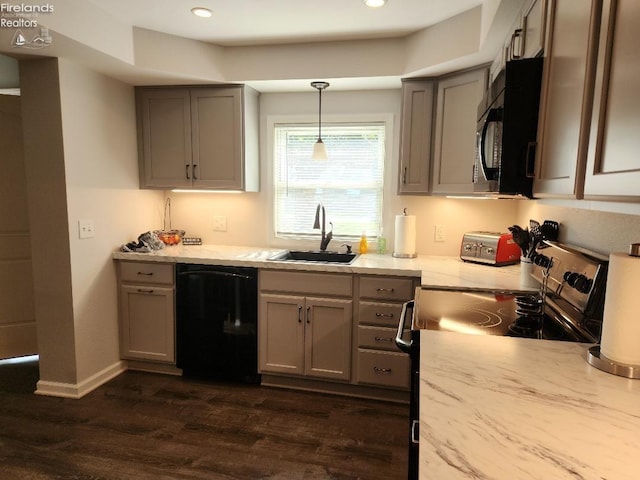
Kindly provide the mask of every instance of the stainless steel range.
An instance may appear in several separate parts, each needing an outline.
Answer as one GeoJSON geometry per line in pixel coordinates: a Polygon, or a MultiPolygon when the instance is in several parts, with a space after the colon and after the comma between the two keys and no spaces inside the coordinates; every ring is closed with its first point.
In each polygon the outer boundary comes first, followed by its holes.
{"type": "Polygon", "coordinates": [[[417,307],[412,320],[412,329],[448,330],[471,334],[510,336],[595,343],[600,339],[608,257],[576,247],[545,241],[531,257],[535,266],[532,274],[539,286],[538,291],[531,292],[513,291],[490,291],[486,290],[432,287],[422,287],[415,292],[417,307]]]}
{"type": "Polygon", "coordinates": [[[456,332],[465,334],[509,336],[537,339],[591,343],[597,343],[600,339],[602,326],[608,258],[599,254],[581,248],[544,240],[538,247],[531,257],[534,264],[532,275],[539,289],[531,291],[497,291],[474,289],[431,287],[425,286],[417,289],[415,299],[405,305],[399,324],[396,342],[401,349],[410,353],[412,366],[410,415],[411,419],[409,478],[417,478],[419,399],[419,373],[420,329],[426,329],[456,332]],[[402,340],[401,334],[409,317],[411,311],[411,341],[402,340]]]}

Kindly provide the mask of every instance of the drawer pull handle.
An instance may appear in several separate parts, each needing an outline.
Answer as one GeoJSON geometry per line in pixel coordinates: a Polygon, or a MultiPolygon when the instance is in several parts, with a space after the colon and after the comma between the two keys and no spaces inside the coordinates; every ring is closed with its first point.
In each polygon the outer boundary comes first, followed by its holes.
{"type": "Polygon", "coordinates": [[[394,316],[394,314],[376,313],[376,317],[382,317],[393,318],[394,316]]]}
{"type": "Polygon", "coordinates": [[[309,305],[306,309],[306,323],[309,324],[311,323],[310,312],[311,312],[311,308],[309,305]]]}
{"type": "Polygon", "coordinates": [[[390,292],[388,293],[394,292],[394,288],[376,288],[377,292],[390,292]]]}
{"type": "Polygon", "coordinates": [[[137,289],[138,292],[141,293],[153,294],[154,292],[154,290],[152,289],[137,289]]]}
{"type": "Polygon", "coordinates": [[[140,275],[148,276],[152,276],[154,274],[151,272],[142,272],[138,271],[137,274],[140,275]]]}
{"type": "Polygon", "coordinates": [[[380,342],[393,342],[394,338],[389,338],[374,336],[375,341],[380,342]]]}
{"type": "Polygon", "coordinates": [[[302,323],[302,309],[303,307],[299,305],[298,308],[298,323],[302,323]]]}
{"type": "Polygon", "coordinates": [[[374,366],[373,368],[374,372],[379,373],[386,373],[390,374],[392,373],[392,369],[390,368],[382,368],[374,366]]]}

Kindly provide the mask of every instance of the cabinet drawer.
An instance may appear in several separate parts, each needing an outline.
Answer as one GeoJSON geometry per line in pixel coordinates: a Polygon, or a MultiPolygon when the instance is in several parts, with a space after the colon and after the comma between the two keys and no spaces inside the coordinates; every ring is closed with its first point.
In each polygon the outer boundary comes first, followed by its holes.
{"type": "MultiPolygon", "coordinates": [[[[358,328],[358,347],[366,349],[374,349],[400,352],[395,342],[397,330],[393,328],[365,326],[360,325],[358,328]]],[[[406,341],[410,341],[410,330],[405,330],[403,337],[406,341]]]]}
{"type": "Polygon", "coordinates": [[[161,263],[135,262],[122,261],[120,264],[120,278],[122,282],[141,284],[151,284],[174,285],[174,265],[161,263]]]}
{"type": "Polygon", "coordinates": [[[260,290],[267,291],[318,295],[340,296],[351,297],[353,294],[352,277],[348,275],[322,273],[292,272],[273,270],[260,270],[260,290]]]}
{"type": "Polygon", "coordinates": [[[408,389],[410,384],[410,360],[408,355],[403,353],[374,351],[373,350],[359,349],[358,354],[358,382],[363,383],[384,386],[408,389]]]}
{"type": "Polygon", "coordinates": [[[360,278],[359,296],[366,298],[401,301],[406,301],[413,298],[413,280],[410,278],[392,278],[367,276],[360,278]]]}
{"type": "Polygon", "coordinates": [[[397,304],[361,301],[359,303],[359,323],[361,324],[382,326],[391,327],[397,327],[402,309],[402,304],[397,304]]]}

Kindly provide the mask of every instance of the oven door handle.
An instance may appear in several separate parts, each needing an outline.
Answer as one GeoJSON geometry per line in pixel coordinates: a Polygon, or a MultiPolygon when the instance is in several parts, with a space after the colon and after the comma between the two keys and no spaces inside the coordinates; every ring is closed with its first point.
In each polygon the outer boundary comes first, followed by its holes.
{"type": "Polygon", "coordinates": [[[409,309],[413,312],[415,301],[411,300],[404,303],[402,309],[400,316],[395,342],[399,349],[407,353],[409,353],[412,347],[413,341],[407,341],[402,338],[404,332],[407,314],[409,309]]]}

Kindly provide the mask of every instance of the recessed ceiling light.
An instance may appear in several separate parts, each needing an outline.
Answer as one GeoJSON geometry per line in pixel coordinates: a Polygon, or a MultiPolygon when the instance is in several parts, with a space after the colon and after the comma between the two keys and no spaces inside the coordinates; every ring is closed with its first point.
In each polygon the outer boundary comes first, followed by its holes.
{"type": "Polygon", "coordinates": [[[367,7],[377,8],[385,5],[387,0],[364,0],[365,5],[369,6],[367,7]]]}
{"type": "Polygon", "coordinates": [[[212,12],[210,9],[203,7],[195,7],[191,9],[191,12],[195,15],[204,18],[208,18],[212,16],[212,12]]]}

